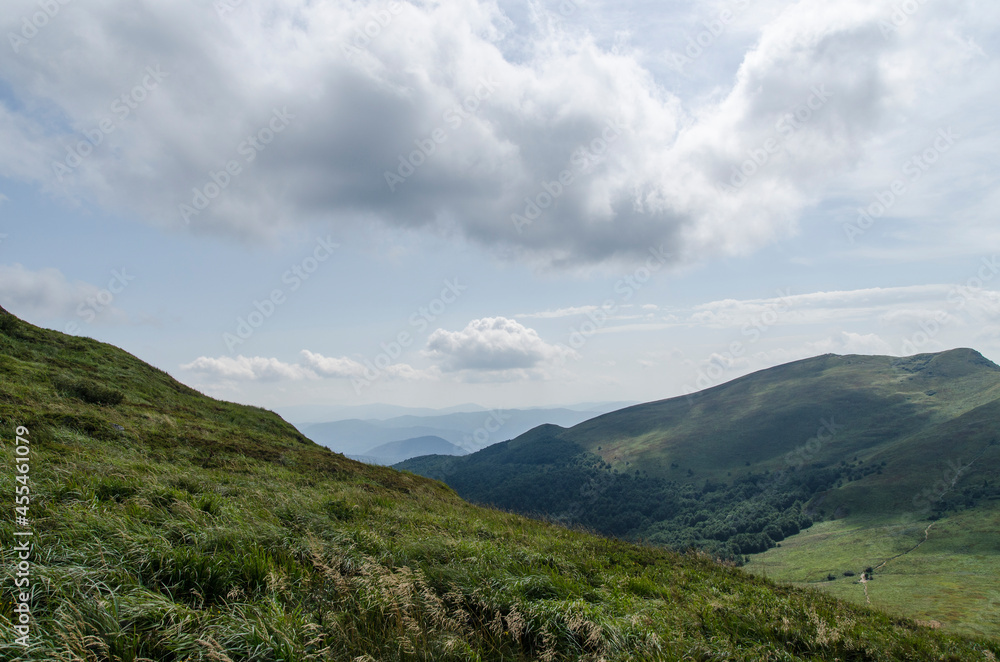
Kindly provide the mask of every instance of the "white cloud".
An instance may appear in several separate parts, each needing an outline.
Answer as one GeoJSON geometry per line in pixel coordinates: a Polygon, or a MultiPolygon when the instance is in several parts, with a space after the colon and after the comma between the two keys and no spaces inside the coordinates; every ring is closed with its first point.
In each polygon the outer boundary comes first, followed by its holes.
{"type": "MultiPolygon", "coordinates": [[[[510,256],[561,265],[635,257],[662,243],[681,261],[697,260],[716,254],[741,254],[794,232],[801,212],[820,199],[832,180],[911,148],[916,143],[875,139],[900,132],[894,122],[935,115],[934,109],[989,107],[982,98],[997,77],[986,64],[974,69],[975,50],[955,46],[988,34],[982,6],[924,7],[888,39],[878,27],[893,12],[890,0],[789,4],[770,13],[736,71],[714,80],[721,88],[695,100],[683,99],[646,68],[641,50],[613,49],[592,37],[591,26],[550,21],[544,11],[516,21],[494,0],[402,4],[402,11],[362,49],[345,58],[344,49],[372,19],[375,5],[347,1],[269,0],[242,4],[221,18],[210,3],[193,0],[146,4],[112,1],[68,6],[14,56],[0,59],[0,72],[18,103],[0,106],[0,174],[43,183],[52,192],[183,229],[180,209],[233,159],[243,168],[206,209],[190,219],[192,231],[264,236],[310,221],[341,225],[378,220],[392,227],[425,227],[460,233],[510,256]],[[525,197],[545,201],[543,184],[587,161],[539,219],[518,233],[510,215],[525,212],[525,197]],[[57,180],[52,167],[107,118],[115,126],[69,175],[57,180]],[[384,175],[421,146],[437,128],[448,136],[391,192],[384,175]],[[719,194],[734,172],[775,137],[782,146],[735,194],[719,194]],[[110,109],[159,65],[165,75],[124,118],[110,109]],[[247,136],[266,130],[275,110],[288,108],[289,124],[260,150],[239,151],[247,136]],[[814,100],[818,88],[824,100],[794,132],[782,133],[780,118],[814,100]],[[607,132],[608,122],[620,122],[620,137],[607,132]],[[476,108],[459,119],[454,107],[476,108]]],[[[0,33],[20,32],[22,16],[38,11],[34,1],[13,0],[0,19],[0,33]]],[[[599,24],[599,6],[586,15],[599,24]]],[[[975,210],[979,197],[963,203],[975,210]]]]}
{"type": "MultiPolygon", "coordinates": [[[[950,305],[951,299],[957,300],[956,287],[947,285],[921,285],[917,286],[790,294],[763,299],[739,300],[732,299],[709,302],[695,306],[686,323],[713,328],[738,327],[754,323],[768,325],[844,323],[852,321],[869,321],[878,320],[885,325],[910,323],[945,313],[942,308],[956,308],[950,305]]],[[[970,296],[967,301],[980,303],[989,299],[989,292],[979,291],[974,298],[970,296]]]]}
{"type": "MultiPolygon", "coordinates": [[[[683,309],[642,306],[643,310],[659,310],[658,316],[610,315],[608,321],[625,321],[640,318],[649,320],[623,324],[610,324],[598,330],[599,334],[638,331],[653,331],[684,327],[716,329],[738,328],[761,328],[774,326],[840,324],[852,322],[878,322],[884,325],[902,325],[945,315],[952,321],[959,310],[980,317],[1000,314],[1000,292],[979,288],[974,290],[951,285],[933,284],[925,285],[792,294],[788,289],[771,298],[715,300],[683,309]]],[[[561,309],[587,311],[588,307],[561,309]]]]}
{"type": "Polygon", "coordinates": [[[426,354],[439,363],[444,372],[473,371],[490,372],[503,371],[521,371],[544,367],[576,355],[573,351],[567,348],[546,343],[535,330],[525,327],[515,320],[501,317],[472,320],[463,330],[452,332],[441,329],[434,331],[428,338],[426,354]]]}
{"type": "Polygon", "coordinates": [[[348,357],[328,357],[303,349],[299,363],[287,363],[276,358],[239,356],[213,358],[203,356],[180,367],[184,370],[199,373],[218,380],[231,381],[298,381],[314,379],[371,379],[374,374],[378,380],[384,377],[411,380],[429,377],[432,373],[417,370],[408,364],[396,363],[384,368],[368,367],[363,363],[348,357]]]}
{"type": "Polygon", "coordinates": [[[514,317],[523,318],[546,319],[553,319],[583,315],[598,310],[598,306],[592,305],[587,306],[569,307],[532,313],[519,313],[514,317]]]}
{"type": "Polygon", "coordinates": [[[975,320],[980,322],[1000,317],[1000,291],[984,289],[981,285],[972,287],[963,285],[949,289],[948,302],[956,309],[964,312],[975,320]]]}
{"type": "Polygon", "coordinates": [[[182,365],[182,369],[224,380],[247,381],[261,381],[298,380],[315,378],[315,374],[301,366],[282,362],[276,358],[246,357],[241,355],[234,358],[230,357],[211,358],[203,356],[188,364],[182,365]]]}
{"type": "Polygon", "coordinates": [[[363,376],[365,369],[364,365],[352,359],[346,357],[336,358],[329,358],[303,349],[302,353],[302,363],[317,374],[323,377],[338,377],[347,378],[363,376]]]}
{"type": "MultiPolygon", "coordinates": [[[[682,328],[727,329],[741,329],[745,338],[757,335],[756,331],[774,327],[809,326],[879,325],[913,329],[930,320],[945,320],[945,325],[958,326],[966,324],[968,319],[986,321],[1000,316],[1000,292],[985,289],[980,282],[977,287],[937,284],[793,294],[788,290],[776,292],[777,296],[768,298],[714,300],[685,309],[647,304],[642,306],[645,315],[609,314],[605,325],[595,331],[597,335],[637,332],[651,332],[682,328]]],[[[575,316],[598,310],[598,306],[579,306],[535,313],[525,316],[543,319],[575,316]]]]}
{"type": "Polygon", "coordinates": [[[879,324],[883,326],[898,326],[906,328],[915,328],[922,323],[926,324],[932,321],[948,325],[953,324],[963,324],[962,320],[939,307],[935,309],[931,308],[915,309],[904,308],[888,311],[878,317],[879,324]]]}
{"type": "Polygon", "coordinates": [[[302,350],[302,364],[322,377],[333,378],[360,378],[365,379],[366,375],[377,374],[381,376],[411,380],[419,379],[428,376],[426,372],[420,371],[405,363],[393,363],[384,368],[377,365],[368,368],[362,363],[348,357],[328,357],[306,350],[302,350]]]}

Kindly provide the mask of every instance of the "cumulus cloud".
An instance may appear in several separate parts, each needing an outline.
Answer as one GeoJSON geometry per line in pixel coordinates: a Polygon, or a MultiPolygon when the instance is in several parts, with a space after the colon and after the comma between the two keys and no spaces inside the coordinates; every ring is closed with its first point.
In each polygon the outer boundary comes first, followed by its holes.
{"type": "Polygon", "coordinates": [[[32,271],[16,263],[12,265],[0,265],[0,304],[14,314],[28,318],[43,318],[78,317],[84,321],[124,321],[128,318],[123,311],[113,306],[114,295],[110,291],[82,281],[70,282],[59,270],[52,268],[32,271]]]}
{"type": "Polygon", "coordinates": [[[315,374],[299,365],[285,363],[275,358],[247,357],[241,355],[236,357],[223,357],[217,358],[201,357],[190,363],[181,366],[182,369],[223,380],[242,381],[263,381],[298,380],[315,378],[315,374]]]}
{"type": "Polygon", "coordinates": [[[352,359],[346,357],[332,358],[326,357],[303,349],[302,354],[302,364],[321,376],[335,378],[339,377],[346,378],[363,376],[365,369],[364,365],[352,359]]]}
{"type": "Polygon", "coordinates": [[[426,350],[427,355],[436,360],[444,372],[479,371],[485,372],[529,370],[562,361],[576,354],[568,348],[546,343],[535,330],[526,327],[514,320],[502,317],[472,320],[463,330],[452,332],[441,329],[434,331],[428,338],[426,350]]]}
{"type": "Polygon", "coordinates": [[[374,375],[411,380],[420,378],[426,374],[414,368],[408,364],[402,363],[393,363],[383,366],[381,361],[367,365],[347,357],[327,357],[303,349],[301,363],[321,377],[332,378],[353,378],[370,379],[374,375]]]}
{"type": "Polygon", "coordinates": [[[199,373],[218,380],[229,381],[298,381],[312,379],[353,379],[372,380],[386,377],[411,380],[426,377],[428,373],[420,371],[405,363],[396,363],[385,366],[362,362],[348,357],[328,357],[303,349],[299,363],[288,363],[275,358],[238,356],[213,358],[204,356],[180,367],[184,370],[199,373]]]}
{"type": "MultiPolygon", "coordinates": [[[[240,4],[221,17],[211,3],[192,0],[141,4],[110,0],[102,3],[68,5],[0,67],[17,103],[0,103],[0,174],[41,183],[53,192],[189,231],[263,237],[306,222],[340,225],[377,220],[391,227],[457,232],[509,255],[561,266],[635,257],[664,244],[679,261],[747,251],[794,231],[801,212],[822,197],[827,182],[870,162],[888,122],[927,110],[918,89],[963,90],[964,105],[975,106],[976,81],[991,80],[989,72],[967,70],[974,50],[955,48],[953,36],[975,31],[984,9],[923,6],[904,28],[886,35],[879,25],[893,12],[891,0],[842,0],[827,4],[793,3],[773,11],[725,89],[695,100],[683,99],[651,72],[641,52],[599,43],[587,26],[555,21],[545,11],[517,12],[495,1],[402,2],[383,28],[373,22],[382,5],[344,1],[266,0],[240,4]],[[745,181],[734,175],[771,142],[779,146],[745,181]],[[357,36],[373,24],[378,35],[366,40],[357,36]],[[514,213],[532,222],[519,226],[514,213]]],[[[29,0],[13,0],[0,18],[0,32],[17,34],[38,5],[29,0]]]]}

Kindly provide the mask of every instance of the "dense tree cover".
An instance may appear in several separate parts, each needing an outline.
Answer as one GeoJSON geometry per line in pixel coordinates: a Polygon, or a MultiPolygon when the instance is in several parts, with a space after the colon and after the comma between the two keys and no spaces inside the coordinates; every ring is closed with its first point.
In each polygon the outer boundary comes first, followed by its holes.
{"type": "Polygon", "coordinates": [[[983,478],[982,482],[977,482],[959,489],[951,490],[939,495],[933,494],[924,500],[930,504],[931,519],[939,519],[947,514],[975,508],[989,501],[1000,500],[1000,481],[983,478]]]}
{"type": "Polygon", "coordinates": [[[461,462],[439,476],[466,499],[594,530],[611,536],[660,544],[676,549],[699,548],[722,558],[742,563],[746,555],[765,551],[785,538],[811,526],[817,514],[805,513],[803,506],[816,494],[881,469],[883,465],[864,466],[856,462],[827,466],[807,465],[782,471],[746,472],[722,482],[692,480],[682,467],[675,468],[678,480],[650,476],[640,470],[621,472],[570,442],[550,438],[512,447],[500,443],[472,461],[461,462]]]}

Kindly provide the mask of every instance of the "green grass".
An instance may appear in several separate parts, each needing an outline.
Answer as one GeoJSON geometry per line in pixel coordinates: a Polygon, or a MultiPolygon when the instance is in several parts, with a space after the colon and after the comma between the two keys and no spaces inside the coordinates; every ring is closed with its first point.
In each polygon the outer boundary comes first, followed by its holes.
{"type": "Polygon", "coordinates": [[[724,480],[729,473],[785,468],[788,453],[802,450],[827,419],[842,427],[804,455],[808,463],[835,463],[859,453],[865,457],[876,449],[886,447],[958,417],[1000,399],[1000,369],[972,349],[959,349],[937,354],[925,354],[903,359],[875,356],[820,356],[761,371],[692,395],[634,406],[591,419],[566,431],[561,437],[603,457],[609,464],[620,469],[634,465],[670,475],[670,462],[679,464],[678,480],[690,468],[696,480],[724,480]]]}
{"type": "Polygon", "coordinates": [[[884,611],[926,621],[936,621],[947,631],[996,637],[1000,634],[1000,585],[995,581],[1000,572],[1000,504],[971,511],[961,512],[936,521],[895,519],[843,520],[824,522],[783,542],[781,547],[753,557],[747,569],[771,579],[820,589],[833,596],[860,604],[866,604],[864,590],[858,580],[866,567],[877,568],[874,581],[867,583],[870,604],[884,611]],[[923,539],[930,524],[927,541],[908,552],[923,539]],[[837,577],[834,581],[826,581],[829,573],[837,577]],[[844,572],[853,572],[855,576],[845,577],[844,572]]]}
{"type": "Polygon", "coordinates": [[[29,652],[12,643],[13,527],[9,514],[0,519],[0,659],[76,661],[379,660],[997,660],[1000,642],[941,634],[899,617],[833,600],[819,592],[785,587],[696,555],[684,555],[604,538],[465,503],[443,484],[393,470],[359,464],[315,445],[269,411],[209,400],[122,351],[106,345],[35,328],[0,312],[0,461],[0,493],[8,507],[14,487],[12,436],[17,424],[30,428],[33,552],[33,643],[29,652]],[[93,388],[90,383],[122,394],[121,400],[93,388]],[[65,387],[88,380],[83,390],[65,387]]]}

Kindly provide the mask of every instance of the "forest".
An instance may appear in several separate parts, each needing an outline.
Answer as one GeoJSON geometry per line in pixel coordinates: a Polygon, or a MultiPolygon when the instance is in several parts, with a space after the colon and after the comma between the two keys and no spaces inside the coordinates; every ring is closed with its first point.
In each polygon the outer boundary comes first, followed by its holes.
{"type": "Polygon", "coordinates": [[[689,469],[670,465],[677,478],[653,476],[640,469],[625,471],[612,467],[596,454],[583,451],[571,442],[550,438],[541,443],[511,447],[503,443],[451,465],[441,465],[426,474],[446,481],[462,498],[624,539],[663,545],[676,550],[697,549],[741,565],[748,555],[765,551],[818,520],[835,515],[820,508],[811,510],[806,506],[815,495],[873,473],[881,473],[886,462],[866,464],[856,458],[833,465],[805,464],[774,471],[731,473],[726,481],[701,480],[689,469]]]}

